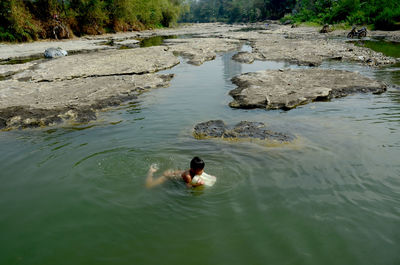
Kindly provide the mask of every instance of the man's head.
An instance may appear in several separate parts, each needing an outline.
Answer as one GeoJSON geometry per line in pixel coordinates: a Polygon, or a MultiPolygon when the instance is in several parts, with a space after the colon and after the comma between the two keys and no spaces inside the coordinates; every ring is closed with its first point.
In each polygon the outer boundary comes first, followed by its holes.
{"type": "Polygon", "coordinates": [[[201,175],[203,173],[205,165],[204,161],[200,158],[199,157],[195,157],[191,160],[190,165],[190,167],[192,171],[195,175],[201,175]]]}

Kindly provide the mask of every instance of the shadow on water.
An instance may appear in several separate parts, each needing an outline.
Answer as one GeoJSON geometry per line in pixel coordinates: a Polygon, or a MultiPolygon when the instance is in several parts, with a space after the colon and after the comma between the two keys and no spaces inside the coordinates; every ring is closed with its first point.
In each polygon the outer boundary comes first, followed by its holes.
{"type": "Polygon", "coordinates": [[[256,27],[247,27],[235,30],[232,31],[235,32],[244,32],[259,31],[270,30],[266,27],[268,26],[261,27],[263,26],[260,26],[256,27]]]}
{"type": "Polygon", "coordinates": [[[139,44],[141,48],[147,47],[158,46],[163,44],[164,40],[169,39],[174,39],[178,38],[177,36],[173,35],[171,36],[158,36],[147,38],[140,40],[140,44],[139,44]]]}
{"type": "Polygon", "coordinates": [[[39,56],[37,57],[25,58],[13,59],[2,61],[0,61],[0,65],[9,65],[22,64],[38,60],[43,59],[45,58],[43,56],[39,56]]]}

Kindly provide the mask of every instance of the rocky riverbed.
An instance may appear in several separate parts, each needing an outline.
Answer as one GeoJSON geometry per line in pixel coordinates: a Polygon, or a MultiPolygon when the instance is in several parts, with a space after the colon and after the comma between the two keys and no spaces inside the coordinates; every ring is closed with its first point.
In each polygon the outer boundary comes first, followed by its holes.
{"type": "MultiPolygon", "coordinates": [[[[152,88],[168,86],[172,75],[160,75],[155,72],[173,67],[180,63],[180,56],[186,58],[190,64],[199,65],[216,57],[219,53],[237,50],[245,43],[251,44],[252,51],[238,53],[233,59],[242,63],[251,63],[255,60],[286,61],[300,65],[314,66],[318,67],[324,60],[343,60],[376,67],[398,63],[399,59],[388,57],[364,47],[358,47],[339,38],[340,31],[324,34],[318,33],[318,29],[305,27],[293,28],[276,24],[228,25],[216,23],[187,25],[172,29],[138,32],[132,32],[94,36],[71,40],[57,41],[44,41],[20,44],[0,44],[0,128],[5,129],[45,126],[68,120],[74,120],[82,122],[96,119],[96,111],[100,109],[134,99],[142,92],[152,88]],[[158,47],[139,48],[138,41],[155,36],[173,36],[158,47]],[[44,50],[50,47],[59,47],[67,51],[69,56],[50,60],[42,59],[44,50]],[[19,64],[4,64],[15,60],[28,59],[39,59],[19,64]]],[[[331,98],[357,92],[382,93],[387,87],[383,84],[366,78],[354,73],[314,69],[298,70],[286,70],[247,74],[232,79],[239,87],[230,93],[235,100],[229,105],[233,107],[248,108],[256,107],[289,109],[314,100],[331,98]]],[[[372,33],[388,37],[389,33],[372,33]]]]}
{"type": "Polygon", "coordinates": [[[314,68],[309,69],[300,69],[270,70],[244,74],[233,78],[232,82],[238,86],[238,87],[229,93],[234,99],[230,104],[231,107],[238,108],[252,108],[283,109],[288,110],[300,105],[315,101],[331,99],[337,97],[341,97],[355,93],[383,93],[387,88],[386,84],[367,78],[357,73],[338,70],[327,70],[314,68]]]}

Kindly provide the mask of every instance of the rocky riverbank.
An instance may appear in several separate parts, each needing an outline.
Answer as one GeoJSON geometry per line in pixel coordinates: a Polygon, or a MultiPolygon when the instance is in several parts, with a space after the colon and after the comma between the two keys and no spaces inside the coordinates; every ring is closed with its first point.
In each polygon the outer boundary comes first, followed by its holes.
{"type": "MultiPolygon", "coordinates": [[[[20,44],[0,44],[0,128],[5,129],[45,126],[68,120],[83,122],[95,119],[97,110],[137,98],[140,93],[151,88],[168,86],[172,75],[159,75],[155,72],[173,67],[180,63],[179,55],[187,59],[189,64],[200,65],[216,57],[218,53],[239,50],[242,44],[248,43],[253,47],[252,51],[238,53],[233,59],[243,63],[251,63],[255,60],[264,60],[287,61],[301,65],[318,66],[325,60],[331,59],[349,61],[376,67],[394,64],[400,59],[388,57],[364,47],[358,47],[339,38],[341,32],[320,34],[317,29],[303,27],[293,28],[276,24],[235,25],[215,24],[193,24],[171,29],[103,35],[63,41],[44,41],[20,44]],[[42,59],[44,50],[50,47],[59,47],[67,51],[69,56],[50,60],[42,59]],[[156,36],[170,36],[161,46],[139,48],[139,41],[156,36]],[[39,59],[17,64],[8,64],[18,60],[39,59]]],[[[235,99],[230,105],[234,107],[247,108],[253,107],[289,109],[313,100],[323,99],[359,92],[381,93],[386,89],[385,85],[353,73],[314,69],[296,71],[288,70],[242,75],[232,80],[239,87],[230,93],[235,99]]],[[[385,35],[381,32],[375,34],[385,35]]]]}
{"type": "Polygon", "coordinates": [[[68,120],[72,120],[78,122],[87,122],[91,120],[96,120],[96,111],[112,106],[117,106],[128,100],[136,100],[140,94],[150,89],[164,87],[168,86],[173,75],[146,74],[141,75],[104,76],[98,77],[79,78],[61,81],[31,83],[33,82],[20,82],[16,80],[9,80],[0,82],[0,129],[4,129],[37,127],[53,125],[68,120]]]}

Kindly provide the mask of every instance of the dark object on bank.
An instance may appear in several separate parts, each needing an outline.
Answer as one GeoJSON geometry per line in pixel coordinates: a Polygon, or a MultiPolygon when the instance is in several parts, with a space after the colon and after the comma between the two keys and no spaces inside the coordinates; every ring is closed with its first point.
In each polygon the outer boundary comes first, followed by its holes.
{"type": "Polygon", "coordinates": [[[288,25],[293,24],[293,21],[291,20],[287,20],[281,24],[286,25],[288,25]]]}
{"type": "Polygon", "coordinates": [[[329,25],[327,24],[326,23],[320,31],[320,33],[328,33],[332,31],[329,25]]]}
{"type": "Polygon", "coordinates": [[[72,35],[67,25],[61,20],[57,14],[55,14],[54,13],[53,18],[50,22],[49,27],[48,37],[49,36],[54,39],[58,40],[59,39],[69,39],[72,35]]]}
{"type": "Polygon", "coordinates": [[[352,38],[356,37],[358,38],[362,38],[367,36],[367,29],[364,27],[359,30],[356,29],[356,27],[353,27],[351,31],[348,33],[347,38],[352,38]]]}

